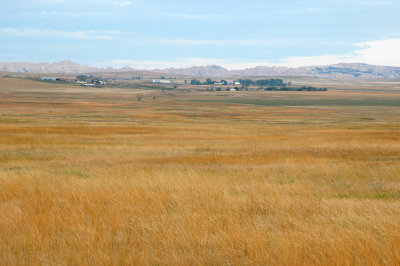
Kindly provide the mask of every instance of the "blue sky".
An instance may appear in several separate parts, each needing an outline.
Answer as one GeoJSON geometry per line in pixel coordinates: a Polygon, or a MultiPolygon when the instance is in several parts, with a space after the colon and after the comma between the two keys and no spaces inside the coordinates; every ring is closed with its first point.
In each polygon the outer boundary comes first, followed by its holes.
{"type": "Polygon", "coordinates": [[[218,64],[231,69],[238,69],[260,65],[274,65],[291,66],[318,65],[342,62],[358,62],[383,65],[400,66],[400,0],[332,0],[328,1],[304,0],[269,1],[265,0],[230,1],[206,0],[201,1],[181,0],[158,1],[151,0],[0,0],[0,62],[26,61],[31,62],[53,62],[63,60],[72,60],[78,63],[96,66],[108,66],[121,67],[127,65],[144,69],[198,65],[218,64]]]}

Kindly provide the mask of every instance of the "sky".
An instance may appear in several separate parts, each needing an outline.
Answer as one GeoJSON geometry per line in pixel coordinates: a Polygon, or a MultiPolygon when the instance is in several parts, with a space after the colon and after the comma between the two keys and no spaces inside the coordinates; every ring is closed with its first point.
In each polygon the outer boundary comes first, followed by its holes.
{"type": "Polygon", "coordinates": [[[100,67],[110,66],[115,67],[129,66],[140,69],[150,69],[172,67],[184,67],[216,64],[231,69],[242,69],[260,65],[269,66],[298,66],[321,65],[340,63],[364,63],[400,67],[400,0],[248,0],[244,1],[230,0],[205,0],[199,1],[181,0],[0,0],[0,62],[54,62],[64,60],[71,60],[77,63],[100,67]]]}

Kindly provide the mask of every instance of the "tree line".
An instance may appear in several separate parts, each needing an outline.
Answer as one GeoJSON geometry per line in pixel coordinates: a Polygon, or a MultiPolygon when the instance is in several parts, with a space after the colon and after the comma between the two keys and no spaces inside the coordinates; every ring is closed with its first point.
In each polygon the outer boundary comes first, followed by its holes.
{"type": "Polygon", "coordinates": [[[257,86],[286,86],[291,84],[284,83],[282,79],[266,79],[256,80],[254,81],[250,79],[239,79],[240,84],[245,85],[243,86],[248,86],[252,85],[257,86]]]}
{"type": "Polygon", "coordinates": [[[327,88],[318,88],[310,86],[303,86],[301,87],[269,87],[265,88],[265,89],[261,88],[258,90],[275,91],[327,91],[327,88]]]}
{"type": "MultiPolygon", "coordinates": [[[[304,86],[298,87],[292,86],[291,82],[284,82],[283,79],[261,79],[257,80],[247,79],[239,79],[232,82],[227,82],[226,80],[216,81],[208,78],[203,82],[194,78],[190,82],[191,85],[207,85],[211,86],[205,90],[211,91],[209,90],[214,90],[213,85],[241,85],[239,86],[235,86],[233,89],[237,91],[246,91],[250,90],[248,86],[254,86],[251,90],[268,91],[327,91],[327,88],[318,88],[311,86],[304,86]]],[[[228,92],[232,88],[225,88],[223,90],[220,86],[214,89],[217,91],[227,90],[228,92]]]]}
{"type": "Polygon", "coordinates": [[[216,85],[214,84],[221,85],[228,85],[236,83],[240,83],[240,85],[247,86],[253,85],[256,86],[284,86],[291,85],[289,81],[289,83],[283,83],[285,82],[281,79],[266,79],[256,80],[254,81],[250,79],[242,79],[236,80],[232,82],[229,82],[225,80],[216,81],[209,78],[208,78],[203,82],[201,81],[196,79],[192,79],[190,82],[191,85],[216,85]]]}
{"type": "MultiPolygon", "coordinates": [[[[301,87],[264,87],[266,88],[260,87],[256,89],[259,91],[326,91],[329,89],[325,88],[318,88],[310,86],[303,86],[301,87]]],[[[214,91],[212,90],[219,91],[231,91],[232,89],[236,91],[243,91],[256,90],[254,89],[248,89],[250,88],[244,86],[240,87],[235,86],[234,88],[228,87],[224,88],[218,87],[215,88],[211,87],[206,88],[206,91],[214,91]]]]}

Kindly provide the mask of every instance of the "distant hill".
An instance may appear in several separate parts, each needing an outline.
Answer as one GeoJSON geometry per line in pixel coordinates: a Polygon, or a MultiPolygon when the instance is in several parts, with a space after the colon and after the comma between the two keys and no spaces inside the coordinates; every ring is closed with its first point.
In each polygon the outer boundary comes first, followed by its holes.
{"type": "Polygon", "coordinates": [[[184,68],[173,68],[157,70],[155,71],[164,73],[199,76],[217,76],[221,77],[234,76],[304,76],[341,79],[355,78],[366,79],[400,79],[400,67],[394,67],[380,66],[356,63],[343,63],[331,65],[299,67],[295,68],[287,67],[272,67],[260,66],[253,68],[249,68],[242,70],[228,70],[222,67],[213,65],[209,66],[205,66],[184,68]]]}
{"type": "Polygon", "coordinates": [[[18,72],[41,73],[82,73],[101,72],[105,72],[113,70],[115,71],[115,69],[109,68],[105,69],[101,68],[95,68],[85,65],[81,65],[71,61],[62,61],[54,63],[29,63],[25,62],[1,63],[0,61],[0,71],[5,72],[18,72]]]}
{"type": "MultiPolygon", "coordinates": [[[[201,66],[195,66],[187,68],[172,68],[151,70],[153,72],[180,75],[217,77],[242,76],[303,76],[327,78],[344,79],[354,78],[359,79],[400,79],[400,67],[379,66],[357,63],[343,63],[331,65],[299,67],[295,68],[287,67],[271,67],[261,66],[239,70],[229,70],[217,65],[201,66]]],[[[128,72],[139,71],[130,67],[118,68],[96,68],[85,65],[81,65],[71,61],[63,61],[54,63],[27,63],[23,62],[11,63],[0,63],[0,71],[5,72],[59,73],[67,73],[65,74],[80,73],[113,72],[128,72]]]]}

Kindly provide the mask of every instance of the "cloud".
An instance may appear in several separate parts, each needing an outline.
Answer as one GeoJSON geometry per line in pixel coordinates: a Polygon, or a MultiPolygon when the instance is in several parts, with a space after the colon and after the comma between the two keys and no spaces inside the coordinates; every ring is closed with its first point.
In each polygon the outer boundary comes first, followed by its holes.
{"type": "Polygon", "coordinates": [[[0,32],[4,37],[4,35],[16,37],[24,37],[52,39],[69,39],[82,40],[86,39],[101,40],[111,40],[115,38],[115,35],[119,34],[119,31],[96,31],[92,30],[86,31],[70,31],[47,29],[26,29],[4,28],[0,28],[0,32]]]}
{"type": "Polygon", "coordinates": [[[158,42],[162,44],[174,45],[179,46],[201,46],[205,45],[224,46],[251,46],[270,45],[274,45],[278,44],[282,42],[282,40],[272,39],[253,39],[225,40],[206,40],[186,39],[169,39],[165,40],[159,40],[158,42]]]}
{"type": "Polygon", "coordinates": [[[176,68],[183,68],[187,67],[196,66],[217,65],[222,66],[228,69],[240,69],[254,67],[261,65],[273,66],[273,64],[266,62],[262,61],[244,62],[239,60],[231,59],[200,58],[198,57],[182,57],[175,60],[167,60],[163,61],[157,60],[115,60],[113,61],[94,64],[94,66],[101,67],[105,67],[109,66],[119,68],[126,66],[138,69],[144,69],[148,70],[157,69],[161,69],[173,67],[176,68]]]}
{"type": "Polygon", "coordinates": [[[369,41],[355,44],[358,48],[351,52],[352,53],[335,55],[333,54],[313,56],[303,57],[292,57],[284,58],[279,65],[290,66],[319,65],[341,63],[343,62],[348,63],[364,63],[377,65],[396,66],[400,66],[400,54],[399,50],[400,44],[400,39],[388,39],[384,40],[369,41]]]}
{"type": "Polygon", "coordinates": [[[353,5],[358,5],[367,6],[365,5],[372,6],[385,6],[394,4],[394,1],[390,0],[335,0],[332,2],[336,4],[353,5]]]}
{"type": "Polygon", "coordinates": [[[322,8],[311,7],[307,8],[303,8],[291,9],[286,9],[278,10],[279,13],[292,14],[312,13],[319,13],[327,11],[329,11],[330,10],[326,8],[322,8]]]}
{"type": "Polygon", "coordinates": [[[178,58],[175,60],[167,60],[163,61],[157,60],[118,60],[96,64],[96,66],[104,66],[120,67],[129,66],[138,69],[159,69],[173,67],[177,68],[194,66],[219,65],[230,70],[235,69],[242,69],[260,66],[272,66],[293,67],[323,65],[342,63],[364,63],[377,65],[396,66],[400,67],[400,53],[397,51],[400,46],[400,39],[386,39],[353,44],[357,47],[352,53],[335,55],[333,54],[299,57],[287,57],[282,59],[278,62],[270,62],[261,60],[247,61],[240,59],[228,59],[206,58],[192,57],[178,58]]]}
{"type": "MultiPolygon", "coordinates": [[[[78,39],[82,40],[86,39],[105,40],[111,40],[116,39],[132,45],[144,45],[153,44],[177,46],[204,46],[208,45],[215,46],[251,46],[274,45],[278,45],[288,41],[283,39],[240,39],[222,40],[216,39],[217,40],[208,39],[210,40],[202,39],[159,39],[138,37],[134,32],[121,32],[117,30],[109,31],[81,30],[71,31],[48,29],[32,29],[4,28],[0,28],[0,32],[5,36],[32,38],[66,39],[78,39]]],[[[53,12],[54,16],[59,13],[53,12]]]]}
{"type": "Polygon", "coordinates": [[[212,45],[216,45],[218,46],[227,44],[226,43],[226,41],[222,40],[203,40],[183,39],[172,39],[170,40],[160,40],[157,42],[164,44],[180,46],[193,46],[212,45]]]}
{"type": "Polygon", "coordinates": [[[128,1],[123,1],[125,2],[118,2],[117,4],[122,7],[126,7],[132,5],[132,2],[128,1]]]}
{"type": "MultiPolygon", "coordinates": [[[[353,44],[354,49],[348,53],[336,54],[323,54],[307,56],[296,56],[284,57],[277,61],[273,62],[261,59],[257,60],[249,60],[232,57],[228,59],[216,58],[184,57],[166,61],[154,60],[131,61],[119,60],[108,62],[111,66],[123,66],[128,65],[136,68],[147,69],[174,67],[187,67],[192,66],[217,64],[230,69],[242,69],[261,65],[270,66],[274,65],[281,66],[296,67],[300,66],[323,65],[341,63],[364,63],[377,65],[396,66],[400,67],[400,34],[392,34],[393,38],[387,39],[362,42],[353,44]]],[[[148,39],[137,36],[131,32],[121,32],[117,30],[106,31],[94,30],[82,30],[72,31],[48,29],[36,29],[0,28],[0,38],[10,37],[47,39],[56,40],[113,40],[122,42],[128,45],[148,45],[152,44],[176,46],[193,46],[193,50],[197,46],[228,46],[237,47],[237,49],[252,49],[257,46],[265,47],[278,46],[290,42],[289,39],[242,39],[221,40],[171,39],[148,39]]],[[[335,45],[344,45],[339,42],[335,45]]]]}
{"type": "Polygon", "coordinates": [[[115,13],[105,12],[98,12],[92,11],[84,12],[82,11],[78,13],[77,12],[67,11],[43,11],[39,12],[25,12],[21,14],[28,15],[38,15],[38,14],[42,16],[58,16],[56,17],[65,16],[75,17],[86,16],[103,16],[101,17],[115,15],[115,13]]]}
{"type": "Polygon", "coordinates": [[[123,7],[128,6],[133,4],[134,2],[126,0],[33,0],[31,1],[35,4],[48,5],[61,4],[65,5],[81,3],[82,4],[107,4],[119,6],[123,7]]]}
{"type": "Polygon", "coordinates": [[[182,13],[162,13],[163,16],[171,17],[175,18],[190,19],[223,19],[232,18],[232,16],[225,15],[221,14],[200,14],[182,13]]]}

